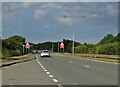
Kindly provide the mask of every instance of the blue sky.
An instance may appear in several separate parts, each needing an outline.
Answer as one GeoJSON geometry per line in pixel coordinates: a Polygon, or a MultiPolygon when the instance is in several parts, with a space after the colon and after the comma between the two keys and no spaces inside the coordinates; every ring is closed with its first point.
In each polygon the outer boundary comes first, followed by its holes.
{"type": "Polygon", "coordinates": [[[116,2],[110,2],[112,3],[106,2],[3,2],[2,5],[2,34],[4,38],[6,38],[13,35],[18,35],[23,36],[25,37],[27,42],[39,43],[47,41],[58,41],[58,40],[62,41],[62,39],[72,39],[72,32],[74,28],[75,40],[75,41],[79,41],[81,43],[96,43],[106,35],[110,33],[114,35],[118,34],[118,3],[116,2]],[[74,27],[72,18],[64,18],[64,15],[73,16],[75,16],[74,21],[74,27]],[[80,17],[76,17],[79,16],[85,16],[84,18],[80,17]]]}

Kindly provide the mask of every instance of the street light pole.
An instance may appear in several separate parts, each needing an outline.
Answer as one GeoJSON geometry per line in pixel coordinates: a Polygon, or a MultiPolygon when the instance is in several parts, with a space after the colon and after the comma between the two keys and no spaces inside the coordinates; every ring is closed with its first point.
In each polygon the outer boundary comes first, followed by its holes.
{"type": "MultiPolygon", "coordinates": [[[[58,34],[58,54],[60,51],[60,34],[58,34]]],[[[60,30],[56,30],[59,32],[64,31],[62,29],[58,29],[60,30]]]]}
{"type": "Polygon", "coordinates": [[[74,24],[75,18],[84,18],[86,16],[69,16],[65,15],[64,18],[72,18],[73,22],[72,20],[73,32],[73,36],[71,37],[73,37],[72,50],[72,54],[74,54],[74,28],[75,22],[74,24]]]}
{"type": "Polygon", "coordinates": [[[72,54],[74,54],[74,17],[72,17],[73,21],[72,25],[73,23],[73,45],[72,50],[72,54]]]}
{"type": "Polygon", "coordinates": [[[52,43],[52,53],[53,51],[53,41],[52,43]]]}

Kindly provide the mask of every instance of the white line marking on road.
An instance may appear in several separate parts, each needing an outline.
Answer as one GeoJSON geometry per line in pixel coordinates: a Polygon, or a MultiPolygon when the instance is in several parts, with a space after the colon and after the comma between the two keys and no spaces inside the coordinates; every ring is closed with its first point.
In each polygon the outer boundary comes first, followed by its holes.
{"type": "Polygon", "coordinates": [[[90,68],[90,66],[86,65],[84,65],[85,67],[90,68]]]}
{"type": "Polygon", "coordinates": [[[44,68],[44,67],[40,62],[39,60],[38,62],[38,59],[37,54],[36,57],[37,59],[36,60],[41,67],[44,68]]]}
{"type": "MultiPolygon", "coordinates": [[[[40,62],[39,60],[38,62],[38,59],[37,54],[36,57],[37,59],[36,60],[38,63],[46,73],[47,75],[48,73],[49,77],[53,78],[53,75],[50,75],[50,72],[47,72],[47,71],[44,67],[40,62]]],[[[58,83],[58,80],[56,79],[51,79],[56,83],[58,83]]],[[[64,87],[60,84],[58,84],[59,87],[64,87]]]]}
{"type": "Polygon", "coordinates": [[[58,87],[63,87],[62,84],[58,84],[58,87]]]}
{"type": "Polygon", "coordinates": [[[43,70],[46,72],[48,70],[43,70]]]}
{"type": "Polygon", "coordinates": [[[17,66],[21,64],[22,63],[16,63],[18,64],[14,64],[9,66],[2,67],[5,68],[9,68],[17,66]]]}
{"type": "Polygon", "coordinates": [[[11,82],[9,85],[13,85],[11,82]]]}
{"type": "Polygon", "coordinates": [[[46,74],[50,74],[50,72],[46,72],[46,74]]]}
{"type": "Polygon", "coordinates": [[[6,66],[8,67],[3,67],[5,70],[5,68],[9,68],[11,66],[6,66]]]}
{"type": "Polygon", "coordinates": [[[84,60],[97,62],[103,63],[114,64],[118,64],[120,63],[116,63],[104,61],[95,60],[87,59],[80,58],[76,58],[74,59],[80,60],[84,60]]]}
{"type": "Polygon", "coordinates": [[[38,60],[37,54],[36,57],[38,60]]]}
{"type": "Polygon", "coordinates": [[[44,66],[41,66],[41,68],[44,68],[44,66]]]}
{"type": "Polygon", "coordinates": [[[58,81],[59,80],[53,79],[53,81],[57,83],[58,81]]]}
{"type": "Polygon", "coordinates": [[[69,63],[72,63],[72,61],[69,61],[69,63]]]}
{"type": "Polygon", "coordinates": [[[53,75],[49,75],[49,77],[53,78],[53,75]]]}
{"type": "Polygon", "coordinates": [[[46,69],[44,68],[43,68],[44,70],[46,69]]]}
{"type": "Polygon", "coordinates": [[[43,67],[43,65],[36,59],[40,66],[43,67]]]}

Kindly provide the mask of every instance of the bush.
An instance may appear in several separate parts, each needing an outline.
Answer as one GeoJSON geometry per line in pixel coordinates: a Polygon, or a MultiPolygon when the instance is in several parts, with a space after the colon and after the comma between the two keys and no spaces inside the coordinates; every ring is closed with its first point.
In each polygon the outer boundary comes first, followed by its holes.
{"type": "Polygon", "coordinates": [[[22,52],[19,50],[11,50],[10,52],[12,56],[18,56],[22,55],[22,52]]]}
{"type": "Polygon", "coordinates": [[[22,45],[25,44],[25,38],[21,36],[19,36],[15,35],[10,37],[6,39],[3,39],[2,42],[2,58],[8,58],[12,56],[17,56],[22,55],[22,45]]]}
{"type": "Polygon", "coordinates": [[[88,53],[89,48],[85,45],[80,45],[76,47],[75,48],[75,53],[88,53]]]}
{"type": "Polygon", "coordinates": [[[115,55],[116,53],[116,55],[120,54],[120,47],[118,46],[118,42],[114,42],[116,43],[109,43],[102,45],[100,45],[96,46],[96,53],[98,54],[102,54],[115,55]]]}
{"type": "Polygon", "coordinates": [[[7,49],[3,49],[2,52],[2,57],[3,59],[8,58],[11,56],[10,51],[7,49]]]}

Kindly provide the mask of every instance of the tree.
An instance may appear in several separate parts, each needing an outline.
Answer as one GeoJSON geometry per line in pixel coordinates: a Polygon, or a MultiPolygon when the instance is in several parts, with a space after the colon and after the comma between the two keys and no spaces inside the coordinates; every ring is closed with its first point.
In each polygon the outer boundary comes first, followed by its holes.
{"type": "Polygon", "coordinates": [[[114,41],[116,42],[120,42],[120,33],[118,33],[116,37],[115,35],[114,41]]]}
{"type": "Polygon", "coordinates": [[[108,43],[101,45],[97,45],[96,48],[96,53],[99,54],[105,54],[112,55],[116,55],[120,54],[120,48],[118,44],[120,43],[116,42],[114,43],[108,43]]]}
{"type": "Polygon", "coordinates": [[[86,47],[88,46],[83,44],[81,45],[80,45],[76,47],[75,48],[75,53],[88,53],[88,49],[90,48],[86,47]]]}
{"type": "Polygon", "coordinates": [[[101,44],[110,43],[114,42],[114,36],[111,34],[107,34],[107,36],[106,36],[101,40],[100,41],[98,44],[100,45],[101,44]]]}
{"type": "Polygon", "coordinates": [[[25,38],[21,36],[20,36],[15,35],[10,37],[6,39],[3,39],[2,42],[2,51],[3,57],[15,56],[22,55],[22,45],[25,44],[25,38]]]}

